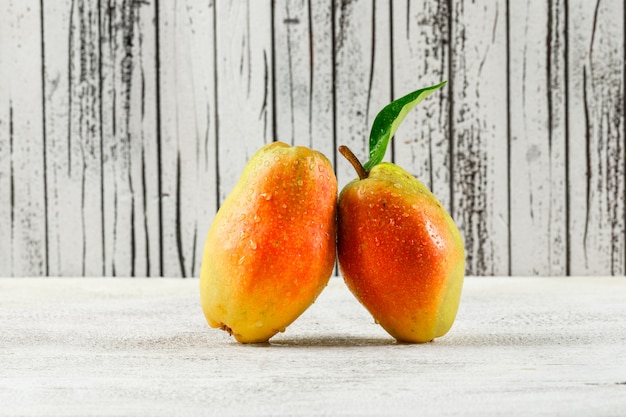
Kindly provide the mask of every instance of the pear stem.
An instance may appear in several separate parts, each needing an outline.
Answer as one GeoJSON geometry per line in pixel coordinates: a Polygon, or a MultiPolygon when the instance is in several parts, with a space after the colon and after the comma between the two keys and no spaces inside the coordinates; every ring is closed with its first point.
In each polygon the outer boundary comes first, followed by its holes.
{"type": "Polygon", "coordinates": [[[358,159],[354,154],[347,146],[341,145],[338,149],[341,154],[349,161],[356,171],[360,179],[362,180],[367,178],[369,174],[364,168],[358,159]]]}

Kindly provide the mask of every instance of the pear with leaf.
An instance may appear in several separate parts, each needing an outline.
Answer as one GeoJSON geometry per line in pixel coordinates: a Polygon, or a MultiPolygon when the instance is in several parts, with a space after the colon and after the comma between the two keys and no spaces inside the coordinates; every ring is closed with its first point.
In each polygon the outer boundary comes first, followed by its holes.
{"type": "Polygon", "coordinates": [[[465,253],[461,236],[455,223],[444,207],[427,187],[404,169],[392,163],[382,162],[389,141],[408,112],[427,96],[444,85],[443,83],[413,92],[391,103],[380,111],[372,126],[369,145],[369,159],[363,166],[347,147],[341,146],[339,150],[355,168],[359,177],[346,185],[340,193],[338,207],[338,261],[345,282],[355,296],[390,335],[402,342],[417,343],[428,342],[447,333],[454,322],[460,301],[465,267],[465,253]]]}

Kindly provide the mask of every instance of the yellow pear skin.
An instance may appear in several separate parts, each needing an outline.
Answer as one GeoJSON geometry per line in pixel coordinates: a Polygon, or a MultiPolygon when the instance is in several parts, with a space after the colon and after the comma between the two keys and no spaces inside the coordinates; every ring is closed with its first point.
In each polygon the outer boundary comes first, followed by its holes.
{"type": "Polygon", "coordinates": [[[357,179],[346,185],[339,196],[338,211],[338,257],[340,269],[349,288],[383,328],[399,341],[413,343],[428,342],[447,333],[455,319],[460,300],[465,268],[465,253],[461,236],[453,220],[439,201],[426,186],[399,166],[389,163],[380,163],[372,168],[367,178],[357,179]]]}
{"type": "Polygon", "coordinates": [[[242,343],[255,343],[266,342],[277,333],[283,331],[312,304],[326,285],[333,271],[336,255],[336,221],[337,181],[332,167],[326,156],[305,147],[290,146],[280,142],[275,142],[260,148],[248,162],[238,182],[217,213],[206,237],[200,275],[200,292],[201,304],[206,320],[211,327],[224,329],[242,343]]]}

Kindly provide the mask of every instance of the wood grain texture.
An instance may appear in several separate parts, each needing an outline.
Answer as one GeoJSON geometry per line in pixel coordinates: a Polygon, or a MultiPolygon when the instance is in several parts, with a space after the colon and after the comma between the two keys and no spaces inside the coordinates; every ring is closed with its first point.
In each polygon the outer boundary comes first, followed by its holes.
{"type": "Polygon", "coordinates": [[[625,184],[624,97],[624,2],[615,1],[573,2],[568,6],[569,130],[569,188],[571,260],[570,273],[575,274],[594,274],[600,271],[621,275],[626,271],[625,184]]]}
{"type": "Polygon", "coordinates": [[[57,40],[45,43],[45,96],[46,120],[45,129],[47,142],[46,151],[47,166],[49,266],[49,273],[54,276],[72,275],[91,276],[104,274],[104,237],[102,179],[102,152],[103,140],[101,127],[102,107],[100,91],[102,72],[100,46],[100,11],[95,3],[81,0],[59,2],[44,2],[42,39],[57,40]]]}
{"type": "MultiPolygon", "coordinates": [[[[335,72],[334,82],[335,92],[335,134],[337,145],[347,145],[364,164],[367,160],[370,128],[377,113],[391,101],[391,58],[390,3],[381,1],[334,1],[334,36],[335,72]]],[[[353,167],[342,157],[337,157],[336,168],[340,191],[349,181],[357,177],[353,167]]],[[[386,160],[391,160],[391,152],[387,152],[386,160]]]]}
{"type": "MultiPolygon", "coordinates": [[[[13,170],[12,166],[13,128],[13,115],[10,83],[1,82],[0,87],[0,276],[10,276],[13,271],[13,258],[12,249],[13,239],[12,235],[13,225],[13,170]]],[[[9,79],[13,52],[9,40],[11,36],[11,15],[5,13],[0,15],[0,79],[9,79]]]]}
{"type": "Polygon", "coordinates": [[[0,319],[3,365],[0,381],[0,400],[3,414],[13,416],[49,417],[118,415],[168,417],[173,415],[234,417],[249,416],[267,417],[442,416],[527,416],[622,417],[626,406],[626,308],[626,279],[597,277],[582,278],[472,277],[465,281],[458,318],[448,334],[430,343],[418,345],[396,343],[355,299],[341,278],[333,279],[311,308],[267,344],[241,346],[224,331],[209,328],[198,306],[198,280],[164,279],[0,279],[0,319]]]}
{"type": "Polygon", "coordinates": [[[140,2],[129,0],[110,0],[102,3],[101,26],[103,135],[106,139],[103,145],[103,178],[102,191],[103,195],[105,275],[160,275],[160,246],[159,167],[157,134],[155,44],[155,12],[154,3],[140,2]]]}
{"type": "MultiPolygon", "coordinates": [[[[395,99],[419,88],[423,88],[449,79],[450,50],[449,46],[450,34],[448,2],[436,0],[417,2],[407,0],[393,2],[392,28],[393,62],[393,94],[395,99]]],[[[406,118],[393,139],[394,162],[406,169],[428,186],[447,209],[451,210],[450,163],[450,131],[449,108],[450,86],[448,85],[425,100],[406,118]]]]}
{"type": "Polygon", "coordinates": [[[5,0],[0,16],[0,131],[0,246],[0,276],[23,276],[44,275],[48,273],[47,252],[47,218],[45,176],[45,140],[43,128],[44,115],[42,81],[41,11],[39,2],[35,0],[5,0]]]}
{"type": "Polygon", "coordinates": [[[216,2],[216,47],[217,117],[218,121],[217,144],[219,203],[221,204],[237,182],[246,163],[261,146],[274,140],[273,112],[272,35],[272,9],[270,0],[244,1],[229,0],[216,2]]]}
{"type": "Polygon", "coordinates": [[[335,151],[333,132],[333,79],[332,28],[332,3],[328,1],[314,0],[281,0],[274,2],[273,30],[275,89],[275,139],[294,145],[305,146],[320,151],[332,159],[335,151]]]}
{"type": "Polygon", "coordinates": [[[451,13],[452,22],[452,63],[451,74],[452,106],[451,125],[453,138],[452,175],[451,179],[453,188],[452,215],[458,223],[465,242],[467,259],[467,273],[477,275],[509,274],[508,180],[507,83],[507,9],[505,1],[482,2],[478,3],[462,0],[453,0],[451,13]]]}
{"type": "Polygon", "coordinates": [[[174,276],[197,276],[206,235],[217,208],[216,116],[214,59],[215,35],[215,9],[213,1],[201,3],[189,0],[174,2],[160,2],[159,7],[160,116],[161,148],[162,201],[163,219],[162,226],[163,274],[174,276]]]}
{"type": "Polygon", "coordinates": [[[227,0],[199,2],[191,0],[0,0],[0,259],[0,276],[197,276],[204,240],[214,214],[239,178],[247,161],[262,145],[277,140],[321,150],[334,163],[340,188],[357,175],[335,148],[348,144],[363,162],[367,159],[369,132],[376,113],[392,99],[447,78],[448,84],[410,112],[385,157],[408,169],[431,188],[458,222],[467,248],[468,275],[626,275],[626,146],[624,97],[626,34],[626,4],[618,0],[589,1],[557,0],[542,1],[396,0],[227,0]]]}
{"type": "Polygon", "coordinates": [[[510,151],[511,273],[515,275],[565,275],[567,270],[566,152],[565,51],[565,5],[563,0],[549,1],[509,2],[509,51],[510,115],[510,151]],[[539,49],[537,45],[547,45],[539,49]]]}

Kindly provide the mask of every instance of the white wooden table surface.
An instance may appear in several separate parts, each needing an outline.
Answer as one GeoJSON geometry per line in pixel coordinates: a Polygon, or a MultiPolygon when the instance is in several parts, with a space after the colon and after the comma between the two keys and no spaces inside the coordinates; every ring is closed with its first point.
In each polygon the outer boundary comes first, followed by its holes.
{"type": "Polygon", "coordinates": [[[315,304],[282,334],[276,336],[269,345],[239,345],[224,333],[207,327],[198,304],[198,279],[38,278],[0,280],[0,415],[80,416],[99,415],[329,416],[428,415],[509,415],[626,416],[626,278],[482,278],[468,277],[457,321],[447,336],[425,345],[396,344],[352,297],[340,278],[334,278],[315,304]]]}

